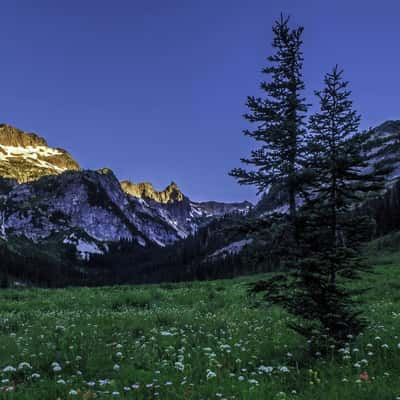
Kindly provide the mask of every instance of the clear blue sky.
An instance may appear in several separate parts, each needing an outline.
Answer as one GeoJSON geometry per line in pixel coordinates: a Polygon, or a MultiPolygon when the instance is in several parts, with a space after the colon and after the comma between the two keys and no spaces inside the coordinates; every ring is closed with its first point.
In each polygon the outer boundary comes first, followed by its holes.
{"type": "Polygon", "coordinates": [[[247,125],[241,116],[245,111],[244,103],[247,95],[257,94],[260,74],[265,58],[271,51],[271,25],[281,11],[293,15],[293,23],[305,25],[305,75],[308,94],[320,87],[323,74],[338,62],[345,70],[345,77],[351,81],[356,106],[363,116],[363,126],[371,126],[389,119],[400,119],[400,2],[396,0],[301,0],[113,0],[15,0],[1,3],[0,44],[0,120],[43,135],[51,145],[66,148],[84,168],[94,169],[105,166],[112,168],[120,179],[152,181],[157,188],[162,188],[172,180],[176,181],[185,193],[195,200],[211,199],[229,201],[255,198],[255,190],[239,186],[227,173],[231,168],[239,165],[239,158],[248,154],[253,144],[240,133],[247,125]]]}

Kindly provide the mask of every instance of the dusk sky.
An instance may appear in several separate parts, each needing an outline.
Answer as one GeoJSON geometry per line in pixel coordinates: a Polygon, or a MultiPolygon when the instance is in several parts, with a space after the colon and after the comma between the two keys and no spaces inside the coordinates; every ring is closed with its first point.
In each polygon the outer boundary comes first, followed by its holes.
{"type": "Polygon", "coordinates": [[[323,75],[337,63],[345,69],[345,78],[350,80],[356,107],[363,117],[363,127],[373,126],[390,119],[400,119],[399,95],[400,91],[400,2],[396,0],[365,1],[279,0],[159,0],[155,1],[115,0],[43,0],[29,1],[15,0],[1,3],[0,46],[0,121],[44,136],[51,146],[66,148],[83,168],[94,169],[109,166],[121,180],[150,181],[160,190],[173,180],[178,183],[183,192],[194,200],[234,201],[247,199],[255,201],[255,189],[238,185],[227,173],[232,168],[240,165],[240,157],[247,156],[254,143],[240,133],[248,124],[242,117],[246,95],[259,94],[258,87],[266,56],[271,54],[272,24],[281,12],[292,15],[292,23],[305,25],[304,46],[305,59],[304,70],[308,101],[314,102],[312,91],[321,87],[323,75]]]}

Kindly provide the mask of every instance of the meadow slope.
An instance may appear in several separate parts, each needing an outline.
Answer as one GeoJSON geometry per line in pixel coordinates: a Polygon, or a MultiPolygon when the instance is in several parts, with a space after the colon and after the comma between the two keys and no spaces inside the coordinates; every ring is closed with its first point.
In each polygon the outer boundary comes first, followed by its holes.
{"type": "Polygon", "coordinates": [[[304,340],[286,328],[286,315],[278,308],[266,308],[246,295],[246,285],[256,277],[241,279],[195,283],[96,288],[0,290],[0,398],[13,400],[98,399],[235,399],[352,400],[356,399],[391,400],[400,399],[400,253],[380,250],[380,244],[371,247],[371,258],[376,266],[375,273],[366,275],[363,283],[372,289],[360,299],[371,326],[353,345],[340,349],[332,349],[328,356],[312,360],[306,356],[304,340]]]}

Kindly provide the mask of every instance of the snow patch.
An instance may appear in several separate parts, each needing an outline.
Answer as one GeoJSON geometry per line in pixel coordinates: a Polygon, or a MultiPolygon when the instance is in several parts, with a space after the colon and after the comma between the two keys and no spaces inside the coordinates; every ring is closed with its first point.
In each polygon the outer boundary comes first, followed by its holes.
{"type": "Polygon", "coordinates": [[[240,253],[246,245],[253,243],[253,239],[244,239],[239,241],[233,242],[226,246],[216,251],[210,255],[205,259],[210,260],[218,258],[224,258],[229,255],[236,255],[240,253]]]}
{"type": "Polygon", "coordinates": [[[70,234],[69,238],[65,238],[63,241],[64,244],[73,244],[76,248],[76,250],[80,258],[84,260],[88,260],[89,259],[91,254],[100,254],[100,255],[104,254],[104,251],[100,249],[100,247],[94,242],[87,241],[82,239],[83,238],[77,238],[75,234],[70,234]]]}
{"type": "Polygon", "coordinates": [[[140,236],[136,236],[135,238],[139,245],[143,247],[146,247],[146,241],[140,236]]]}
{"type": "Polygon", "coordinates": [[[62,152],[60,150],[44,146],[30,146],[24,147],[10,146],[0,145],[0,162],[8,162],[14,159],[22,159],[27,162],[38,165],[43,168],[52,169],[58,172],[62,172],[67,170],[67,168],[61,168],[40,158],[39,157],[43,158],[57,156],[62,155],[62,152]]]}

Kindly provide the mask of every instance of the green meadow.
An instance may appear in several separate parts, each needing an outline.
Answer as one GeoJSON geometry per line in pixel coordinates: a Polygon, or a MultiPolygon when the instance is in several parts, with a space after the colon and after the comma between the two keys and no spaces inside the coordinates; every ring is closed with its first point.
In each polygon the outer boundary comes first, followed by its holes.
{"type": "Polygon", "coordinates": [[[309,357],[305,341],[286,327],[288,317],[278,308],[269,308],[260,300],[247,295],[247,285],[261,277],[253,277],[209,282],[92,288],[73,288],[54,290],[32,288],[26,289],[5,289],[0,291],[0,398],[14,400],[97,399],[234,399],[352,400],[357,399],[391,400],[400,399],[400,256],[396,239],[382,239],[370,245],[368,252],[375,271],[356,284],[371,288],[360,300],[370,325],[364,334],[343,348],[330,348],[325,356],[309,357]]]}

